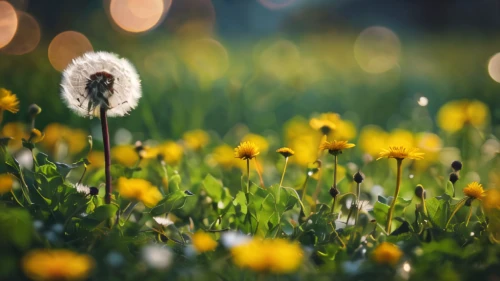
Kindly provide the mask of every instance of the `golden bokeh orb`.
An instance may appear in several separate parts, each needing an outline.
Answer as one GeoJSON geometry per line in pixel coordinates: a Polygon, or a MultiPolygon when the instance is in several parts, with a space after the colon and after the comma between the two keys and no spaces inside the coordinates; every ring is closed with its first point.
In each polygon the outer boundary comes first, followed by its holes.
{"type": "Polygon", "coordinates": [[[9,44],[14,37],[18,26],[18,20],[16,12],[13,6],[9,3],[5,1],[0,1],[0,48],[2,48],[9,44]]]}
{"type": "Polygon", "coordinates": [[[110,5],[110,16],[116,25],[127,32],[138,33],[147,31],[155,27],[160,21],[171,5],[171,0],[111,0],[110,5]]]}
{"type": "Polygon", "coordinates": [[[8,54],[15,55],[20,55],[28,53],[34,50],[38,45],[40,41],[41,35],[40,27],[36,19],[29,14],[22,11],[16,11],[18,22],[17,30],[14,36],[8,45],[1,49],[1,52],[8,54]]]}
{"type": "Polygon", "coordinates": [[[496,53],[495,55],[490,58],[488,65],[488,72],[491,78],[495,81],[499,83],[500,83],[500,53],[496,53]]]}
{"type": "Polygon", "coordinates": [[[78,32],[72,31],[66,31],[59,34],[53,38],[49,46],[48,51],[48,57],[51,64],[55,69],[59,71],[63,71],[70,62],[75,58],[87,52],[93,51],[92,45],[85,35],[78,32]]]}
{"type": "Polygon", "coordinates": [[[397,35],[391,30],[385,27],[379,26],[372,26],[362,31],[358,37],[354,45],[354,55],[356,60],[363,71],[374,74],[383,73],[388,71],[397,66],[400,57],[401,49],[401,44],[397,35]]]}

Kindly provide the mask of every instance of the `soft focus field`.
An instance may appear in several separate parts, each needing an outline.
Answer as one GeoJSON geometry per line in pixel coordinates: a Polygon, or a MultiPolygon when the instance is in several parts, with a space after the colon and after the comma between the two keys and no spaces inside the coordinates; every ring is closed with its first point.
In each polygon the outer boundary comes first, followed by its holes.
{"type": "MultiPolygon", "coordinates": [[[[113,0],[69,4],[62,1],[17,1],[0,1],[0,280],[426,280],[496,280],[500,278],[500,112],[497,108],[500,77],[500,43],[494,35],[498,27],[493,4],[458,4],[445,20],[439,5],[382,4],[306,1],[113,0]],[[72,98],[60,73],[83,53],[104,50],[128,59],[141,79],[142,94],[137,107],[121,118],[78,117],[60,97],[72,98]],[[109,120],[111,182],[106,180],[106,134],[101,129],[103,119],[109,120]],[[426,24],[403,12],[419,6],[423,17],[435,19],[426,24]],[[112,186],[111,203],[106,203],[106,182],[112,186]],[[476,17],[464,17],[469,9],[478,13],[476,17]],[[370,14],[370,10],[377,7],[385,12],[370,14]]],[[[113,93],[133,105],[131,92],[113,93]]],[[[118,110],[103,103],[91,113],[118,110]]],[[[128,78],[117,76],[115,91],[128,78]]],[[[92,77],[78,84],[83,90],[92,77]]],[[[81,108],[87,114],[87,102],[81,108]]]]}

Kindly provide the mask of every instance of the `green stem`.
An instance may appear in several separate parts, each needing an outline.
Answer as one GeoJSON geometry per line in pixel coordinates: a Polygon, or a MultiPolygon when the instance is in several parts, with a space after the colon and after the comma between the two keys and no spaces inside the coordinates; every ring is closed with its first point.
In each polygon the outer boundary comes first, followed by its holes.
{"type": "Polygon", "coordinates": [[[302,186],[302,189],[301,200],[304,201],[306,194],[307,183],[310,177],[308,173],[306,176],[306,178],[302,186]]]}
{"type": "Polygon", "coordinates": [[[392,222],[393,214],[397,200],[399,194],[401,181],[402,165],[402,163],[403,159],[398,159],[397,157],[397,171],[396,188],[393,200],[392,200],[390,208],[388,213],[386,225],[386,231],[389,236],[389,233],[390,235],[392,222]]]}
{"type": "Polygon", "coordinates": [[[280,201],[280,193],[284,177],[284,174],[285,176],[288,160],[290,158],[286,157],[285,159],[285,163],[284,168],[280,182],[278,191],[277,202],[278,204],[280,201]]]}
{"type": "Polygon", "coordinates": [[[247,161],[247,186],[246,193],[249,194],[250,184],[249,172],[250,170],[250,161],[249,159],[245,160],[247,161]]]}
{"type": "Polygon", "coordinates": [[[336,197],[338,197],[337,196],[333,197],[333,200],[331,208],[331,214],[334,214],[334,210],[336,201],[336,197]]]}
{"type": "Polygon", "coordinates": [[[15,201],[22,207],[24,207],[22,203],[20,203],[20,202],[15,194],[13,190],[10,191],[15,201]]]}
{"type": "Polygon", "coordinates": [[[445,226],[445,231],[451,220],[458,211],[466,202],[468,198],[469,197],[466,197],[464,198],[456,204],[456,208],[455,209],[452,213],[445,226]]]}
{"type": "Polygon", "coordinates": [[[466,222],[465,226],[467,227],[469,222],[472,215],[472,208],[473,210],[472,204],[470,207],[469,205],[469,210],[470,208],[469,212],[466,222]]]}
{"type": "Polygon", "coordinates": [[[337,186],[337,169],[338,161],[338,157],[335,153],[334,158],[334,166],[333,183],[333,187],[336,188],[337,186]]]}

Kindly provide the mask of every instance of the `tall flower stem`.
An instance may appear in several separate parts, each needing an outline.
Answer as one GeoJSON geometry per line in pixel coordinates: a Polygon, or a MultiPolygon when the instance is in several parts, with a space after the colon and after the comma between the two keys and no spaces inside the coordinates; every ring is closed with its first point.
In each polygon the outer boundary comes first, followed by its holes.
{"type": "MultiPolygon", "coordinates": [[[[337,174],[338,158],[337,154],[334,154],[334,168],[333,179],[333,183],[332,187],[336,189],[337,187],[337,174]]],[[[332,215],[334,212],[335,205],[336,201],[336,195],[333,199],[331,210],[332,215]]]]}
{"type": "Polygon", "coordinates": [[[279,186],[277,199],[277,203],[281,202],[280,201],[280,194],[283,181],[285,173],[286,173],[286,170],[289,157],[285,157],[285,162],[284,169],[282,173],[282,175],[279,186]]]}
{"type": "Polygon", "coordinates": [[[102,131],[103,141],[104,146],[105,168],[105,203],[110,205],[111,201],[111,177],[110,168],[111,162],[110,151],[110,147],[109,134],[107,118],[107,106],[100,106],[100,115],[102,131]]]}
{"type": "Polygon", "coordinates": [[[249,173],[250,171],[250,160],[248,159],[246,159],[247,163],[247,187],[246,191],[247,195],[249,193],[250,181],[249,173]]]}
{"type": "Polygon", "coordinates": [[[403,159],[400,158],[396,158],[397,162],[397,171],[396,188],[393,199],[390,206],[387,218],[386,227],[386,231],[388,235],[389,233],[390,235],[392,222],[393,214],[397,200],[400,190],[401,179],[402,167],[402,163],[403,159]]]}
{"type": "Polygon", "coordinates": [[[333,200],[331,208],[331,214],[334,214],[334,210],[336,202],[336,198],[338,196],[333,197],[333,200]]]}
{"type": "Polygon", "coordinates": [[[306,178],[302,186],[302,190],[301,199],[303,201],[305,200],[307,185],[307,183],[310,177],[309,172],[306,176],[306,178]]]}

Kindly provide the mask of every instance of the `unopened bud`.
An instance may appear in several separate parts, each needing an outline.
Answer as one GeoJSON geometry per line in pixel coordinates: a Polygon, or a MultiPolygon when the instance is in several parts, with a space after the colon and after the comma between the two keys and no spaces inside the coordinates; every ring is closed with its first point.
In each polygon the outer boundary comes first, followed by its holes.
{"type": "Polygon", "coordinates": [[[354,174],[353,179],[355,182],[360,184],[362,183],[364,179],[364,175],[360,172],[358,170],[358,172],[354,174]]]}
{"type": "Polygon", "coordinates": [[[461,164],[463,163],[457,160],[455,161],[453,161],[451,165],[452,169],[456,172],[460,171],[461,170],[463,165],[461,164]]]}
{"type": "Polygon", "coordinates": [[[422,200],[424,200],[426,196],[425,190],[422,185],[420,185],[420,184],[416,186],[415,191],[415,196],[416,196],[422,200]]]}
{"type": "Polygon", "coordinates": [[[456,182],[456,180],[457,182],[459,178],[458,174],[455,173],[455,172],[451,172],[453,173],[450,173],[449,177],[449,181],[453,183],[451,184],[455,184],[456,182]]]}
{"type": "Polygon", "coordinates": [[[329,192],[332,197],[332,198],[336,198],[337,195],[341,193],[340,192],[337,188],[332,186],[329,191],[329,192]]]}

